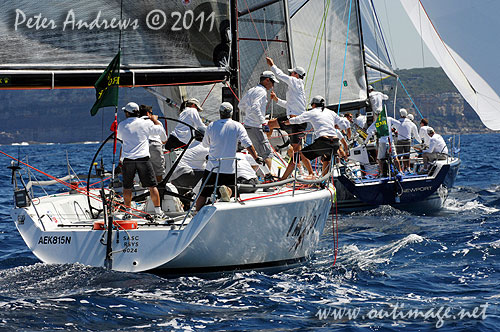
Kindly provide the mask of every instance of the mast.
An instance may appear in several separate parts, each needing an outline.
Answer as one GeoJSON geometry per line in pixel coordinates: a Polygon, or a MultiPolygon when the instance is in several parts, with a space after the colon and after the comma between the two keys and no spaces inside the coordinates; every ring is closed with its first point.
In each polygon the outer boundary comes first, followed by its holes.
{"type": "Polygon", "coordinates": [[[223,93],[222,100],[230,102],[233,106],[233,110],[234,109],[232,118],[237,121],[241,120],[240,119],[239,111],[237,107],[238,102],[237,97],[239,95],[239,91],[238,68],[239,64],[238,57],[238,11],[237,0],[230,0],[230,33],[231,37],[230,42],[230,59],[229,63],[230,67],[230,75],[229,82],[230,90],[226,87],[223,88],[223,93]]]}
{"type": "MultiPolygon", "coordinates": [[[[357,11],[359,31],[358,30],[359,35],[360,43],[361,54],[363,66],[364,75],[366,87],[367,97],[367,103],[370,107],[370,110],[372,106],[370,102],[368,88],[369,85],[367,71],[367,65],[365,55],[365,49],[363,35],[361,16],[360,5],[359,0],[356,0],[357,11]]],[[[369,115],[367,111],[366,113],[367,117],[367,125],[369,126],[373,121],[373,111],[371,111],[369,115]]]]}

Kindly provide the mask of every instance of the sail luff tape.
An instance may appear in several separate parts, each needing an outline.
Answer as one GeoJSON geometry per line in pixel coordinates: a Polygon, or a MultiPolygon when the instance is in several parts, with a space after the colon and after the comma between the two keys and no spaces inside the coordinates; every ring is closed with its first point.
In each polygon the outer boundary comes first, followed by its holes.
{"type": "Polygon", "coordinates": [[[51,89],[54,89],[55,87],[55,74],[52,70],[51,75],[51,89]]]}

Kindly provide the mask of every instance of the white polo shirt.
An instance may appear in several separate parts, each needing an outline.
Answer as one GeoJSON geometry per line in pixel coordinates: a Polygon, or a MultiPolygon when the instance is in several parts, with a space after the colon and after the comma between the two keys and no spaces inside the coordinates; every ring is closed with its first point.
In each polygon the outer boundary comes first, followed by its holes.
{"type": "Polygon", "coordinates": [[[219,166],[218,158],[234,158],[232,159],[224,160],[220,161],[220,173],[231,174],[235,174],[235,160],[238,141],[240,141],[243,147],[248,147],[252,145],[252,143],[243,125],[231,119],[220,119],[210,124],[207,128],[202,144],[204,146],[209,148],[209,156],[206,166],[206,170],[210,171],[219,166]]]}
{"type": "Polygon", "coordinates": [[[336,120],[335,116],[339,116],[328,109],[315,108],[295,117],[289,119],[291,124],[298,124],[302,123],[307,122],[311,123],[315,133],[316,138],[323,136],[335,137],[339,138],[335,126],[336,120]]]}
{"type": "Polygon", "coordinates": [[[147,157],[150,157],[149,148],[149,137],[153,135],[166,135],[162,125],[155,125],[152,121],[134,117],[130,117],[119,123],[117,131],[117,135],[118,139],[122,140],[122,153],[121,158],[136,159],[147,157]]]}

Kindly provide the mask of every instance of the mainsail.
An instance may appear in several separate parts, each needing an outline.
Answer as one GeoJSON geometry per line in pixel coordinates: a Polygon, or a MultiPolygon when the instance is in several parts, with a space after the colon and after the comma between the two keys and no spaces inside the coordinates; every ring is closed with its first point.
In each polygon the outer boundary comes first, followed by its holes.
{"type": "Polygon", "coordinates": [[[145,1],[123,0],[104,1],[88,0],[35,1],[27,0],[3,0],[0,6],[0,88],[30,88],[91,87],[117,51],[120,38],[122,49],[122,65],[121,86],[140,86],[223,80],[228,73],[220,63],[221,53],[225,52],[225,29],[230,18],[226,0],[209,0],[173,1],[153,0],[145,1]]]}
{"type": "Polygon", "coordinates": [[[492,40],[492,36],[498,29],[498,20],[497,16],[500,9],[500,1],[442,0],[438,1],[428,0],[400,0],[400,1],[416,29],[440,65],[465,99],[477,113],[486,127],[493,130],[500,130],[500,98],[498,94],[500,87],[500,76],[497,69],[498,65],[494,62],[498,53],[498,44],[492,40]]]}
{"type": "MultiPolygon", "coordinates": [[[[286,72],[287,69],[292,68],[291,63],[289,37],[289,33],[287,4],[286,0],[273,0],[269,1],[255,0],[238,0],[238,58],[240,75],[239,75],[240,97],[250,88],[258,84],[260,75],[264,70],[269,70],[265,57],[268,56],[272,58],[277,66],[286,72]]],[[[285,84],[275,84],[275,90],[279,97],[284,97],[287,88],[285,84]]],[[[280,113],[285,111],[276,109],[275,113],[280,113]]],[[[274,107],[279,108],[275,104],[274,107]]]]}

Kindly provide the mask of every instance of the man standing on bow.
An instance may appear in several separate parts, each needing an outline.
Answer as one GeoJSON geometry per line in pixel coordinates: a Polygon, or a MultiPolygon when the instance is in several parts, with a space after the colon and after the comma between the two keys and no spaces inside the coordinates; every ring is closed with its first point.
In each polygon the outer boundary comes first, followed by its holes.
{"type": "Polygon", "coordinates": [[[150,160],[149,145],[149,137],[153,135],[166,135],[164,129],[157,116],[150,113],[148,121],[139,117],[139,106],[135,103],[131,102],[121,109],[125,111],[126,119],[119,123],[117,131],[117,138],[122,141],[122,152],[123,164],[122,168],[123,180],[123,194],[126,211],[123,219],[130,219],[133,182],[135,174],[138,173],[141,184],[149,189],[151,199],[154,205],[155,212],[154,219],[159,220],[166,218],[161,209],[161,204],[154,171],[150,160]]]}
{"type": "Polygon", "coordinates": [[[279,82],[272,71],[264,71],[260,77],[260,81],[258,85],[248,90],[246,93],[241,99],[238,106],[245,114],[244,121],[244,126],[253,145],[259,156],[264,159],[265,163],[270,171],[272,164],[272,157],[273,155],[272,148],[265,133],[270,131],[269,127],[265,118],[267,103],[267,90],[271,90],[274,86],[274,84],[279,82]]]}
{"type": "MultiPolygon", "coordinates": [[[[271,99],[275,100],[278,105],[286,109],[286,115],[269,121],[269,126],[271,129],[278,128],[284,130],[289,134],[290,142],[293,148],[293,159],[300,152],[302,140],[305,135],[305,131],[307,127],[307,123],[287,125],[285,124],[290,118],[298,116],[306,111],[306,101],[304,84],[303,79],[306,73],[302,67],[298,66],[292,69],[289,69],[290,75],[286,74],[276,66],[271,57],[266,57],[266,61],[275,75],[283,82],[287,84],[288,88],[286,94],[286,100],[279,99],[273,90],[271,93],[271,99]]],[[[310,175],[314,175],[310,161],[301,154],[303,164],[310,175]]],[[[292,171],[295,163],[289,163],[283,177],[284,180],[292,171]]]]}

